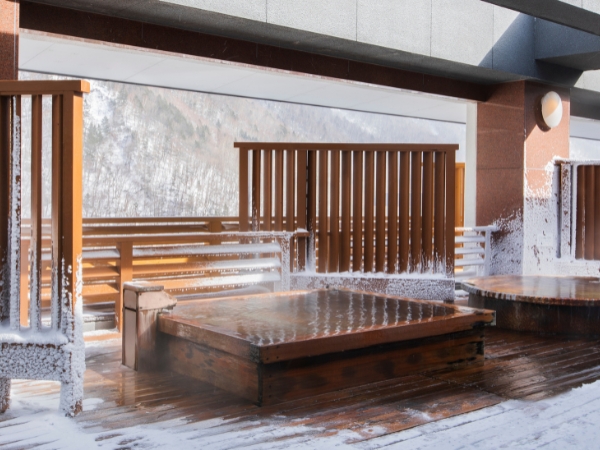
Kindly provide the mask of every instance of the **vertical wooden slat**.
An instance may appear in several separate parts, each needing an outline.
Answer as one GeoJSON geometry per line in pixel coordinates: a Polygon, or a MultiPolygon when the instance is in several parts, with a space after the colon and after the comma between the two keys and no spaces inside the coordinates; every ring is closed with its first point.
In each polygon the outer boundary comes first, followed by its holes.
{"type": "MultiPolygon", "coordinates": [[[[296,227],[301,229],[308,230],[307,217],[307,192],[307,150],[299,150],[297,153],[297,181],[296,196],[297,200],[296,223],[296,227]]],[[[299,271],[304,271],[306,267],[307,242],[306,238],[298,238],[297,261],[299,271]]]]}
{"type": "MultiPolygon", "coordinates": [[[[61,305],[67,307],[60,312],[64,317],[72,315],[73,309],[78,301],[78,287],[82,281],[81,277],[82,265],[82,183],[83,163],[82,165],[83,147],[83,99],[82,94],[68,93],[63,95],[63,120],[62,179],[56,180],[62,184],[62,196],[63,200],[61,213],[62,219],[61,237],[63,244],[59,276],[66,282],[62,287],[61,305]]],[[[61,324],[64,335],[72,336],[73,329],[66,326],[73,326],[72,322],[64,320],[61,324]]]]}
{"type": "Polygon", "coordinates": [[[585,181],[585,242],[584,251],[585,259],[590,260],[594,259],[594,254],[595,242],[594,238],[595,224],[595,215],[594,211],[595,207],[595,177],[594,166],[589,165],[584,167],[586,172],[585,181]]]}
{"type": "Polygon", "coordinates": [[[433,153],[430,151],[423,153],[423,182],[422,215],[422,232],[423,260],[422,265],[424,270],[430,270],[432,259],[432,242],[433,220],[433,153]]]}
{"type": "Polygon", "coordinates": [[[340,233],[339,210],[340,178],[340,150],[331,150],[330,162],[331,166],[330,171],[330,220],[329,224],[330,234],[330,242],[328,259],[329,261],[329,272],[338,272],[339,267],[340,247],[340,233]]]}
{"type": "Polygon", "coordinates": [[[387,208],[388,212],[388,234],[387,239],[388,243],[387,260],[387,273],[396,273],[397,269],[398,245],[398,154],[395,150],[388,153],[388,204],[387,208]]]}
{"type": "Polygon", "coordinates": [[[20,302],[21,306],[20,313],[20,322],[21,326],[28,326],[29,322],[29,277],[28,273],[29,257],[29,240],[23,238],[21,241],[21,262],[20,285],[20,302]]]}
{"type": "Polygon", "coordinates": [[[274,167],[275,177],[275,184],[274,188],[275,192],[275,231],[283,231],[284,201],[284,151],[279,149],[275,151],[275,162],[274,167]]]}
{"type": "Polygon", "coordinates": [[[386,151],[376,151],[376,158],[376,228],[375,251],[375,258],[376,272],[381,272],[385,271],[386,235],[386,151]]]}
{"type": "Polygon", "coordinates": [[[11,134],[10,151],[10,180],[9,191],[10,195],[9,200],[10,204],[9,211],[10,218],[9,245],[8,244],[9,252],[7,264],[10,277],[8,288],[10,299],[10,328],[15,330],[20,328],[21,315],[20,312],[20,305],[21,289],[20,282],[21,260],[21,247],[20,243],[21,237],[21,144],[21,96],[13,96],[11,110],[12,118],[10,136],[11,134]],[[14,243],[19,244],[13,248],[14,243]]]}
{"type": "Polygon", "coordinates": [[[437,151],[435,154],[434,209],[434,231],[433,260],[436,272],[443,263],[445,234],[444,226],[445,204],[445,153],[437,151]]]}
{"type": "Polygon", "coordinates": [[[253,150],[252,173],[252,231],[260,231],[261,207],[261,150],[258,149],[253,150]]]}
{"type": "Polygon", "coordinates": [[[374,152],[370,151],[365,151],[365,180],[364,187],[365,191],[364,200],[364,205],[365,209],[364,216],[364,272],[373,272],[374,254],[374,229],[373,231],[374,219],[374,152]]]}
{"type": "MultiPolygon", "coordinates": [[[[285,179],[286,190],[285,195],[285,208],[286,230],[291,232],[295,231],[295,203],[294,199],[295,195],[295,150],[286,150],[285,155],[285,166],[286,170],[285,179]]],[[[293,270],[294,261],[296,261],[296,246],[294,240],[291,240],[289,245],[290,263],[290,270],[293,270]]],[[[283,225],[281,225],[281,229],[283,232],[283,225]]]]}
{"type": "Polygon", "coordinates": [[[244,232],[249,231],[249,222],[248,220],[249,212],[248,203],[249,205],[248,188],[248,150],[245,148],[239,148],[239,209],[238,207],[239,215],[239,231],[244,232]]]}
{"type": "Polygon", "coordinates": [[[455,197],[455,215],[456,227],[464,227],[464,211],[465,205],[464,206],[465,191],[465,162],[456,163],[456,172],[455,182],[456,186],[455,197]]]}
{"type": "MultiPolygon", "coordinates": [[[[272,149],[266,149],[263,154],[263,174],[262,178],[263,186],[263,216],[264,218],[263,229],[269,232],[272,228],[272,156],[272,149]]],[[[277,199],[276,201],[276,208],[277,206],[277,199]]],[[[280,209],[283,208],[281,204],[280,209]]]]}
{"type": "Polygon", "coordinates": [[[29,314],[31,327],[36,330],[39,330],[41,326],[41,296],[42,244],[42,95],[32,95],[31,154],[31,228],[30,253],[30,307],[29,314]]]}
{"type": "MultiPolygon", "coordinates": [[[[10,208],[10,165],[11,119],[10,98],[6,96],[0,96],[0,262],[3,266],[7,263],[8,255],[10,208]]],[[[8,270],[4,270],[0,274],[2,277],[2,287],[0,287],[0,322],[9,318],[9,301],[10,295],[8,287],[10,274],[8,270]]]]}
{"type": "Polygon", "coordinates": [[[354,151],[353,154],[353,209],[352,216],[353,214],[352,259],[352,271],[361,271],[362,266],[363,244],[363,225],[362,221],[363,215],[363,164],[363,151],[354,151]]]}
{"type": "Polygon", "coordinates": [[[410,271],[416,271],[420,270],[421,266],[422,242],[421,244],[421,207],[422,171],[421,166],[422,152],[415,151],[411,153],[411,234],[411,256],[410,271]]]}
{"type": "Polygon", "coordinates": [[[328,178],[328,150],[319,150],[319,191],[318,195],[319,199],[319,211],[318,234],[319,238],[318,249],[318,272],[326,274],[328,266],[329,245],[328,238],[328,186],[327,182],[328,178]]]}
{"type": "Polygon", "coordinates": [[[581,260],[584,256],[584,239],[585,217],[585,173],[584,166],[577,166],[577,186],[576,219],[576,248],[575,257],[581,260]]]}
{"type": "Polygon", "coordinates": [[[446,277],[454,277],[455,240],[455,150],[449,150],[446,154],[446,246],[445,250],[446,262],[446,277]]]}
{"type": "Polygon", "coordinates": [[[123,332],[123,306],[124,284],[133,280],[133,245],[132,241],[123,241],[118,244],[118,247],[120,256],[119,275],[119,292],[118,301],[115,302],[115,321],[119,332],[123,332]]]}
{"type": "Polygon", "coordinates": [[[351,228],[351,178],[352,174],[351,159],[351,151],[344,151],[341,155],[341,232],[340,255],[339,272],[346,272],[350,270],[351,242],[350,238],[351,228]]]}
{"type": "Polygon", "coordinates": [[[51,212],[52,216],[51,225],[52,249],[52,273],[51,312],[52,328],[56,330],[61,329],[60,294],[62,291],[62,280],[59,275],[61,267],[61,255],[63,254],[62,229],[62,224],[63,218],[61,213],[63,200],[62,193],[63,187],[61,183],[63,170],[63,154],[62,150],[63,136],[63,99],[61,95],[54,95],[52,98],[52,205],[51,212]]]}
{"type": "MultiPolygon", "coordinates": [[[[286,231],[295,231],[295,193],[294,189],[295,185],[295,150],[287,150],[285,154],[286,159],[285,163],[286,171],[286,214],[285,212],[286,220],[286,231]]],[[[282,226],[281,230],[283,230],[282,226]]]]}
{"type": "Polygon", "coordinates": [[[600,205],[597,204],[600,202],[600,166],[597,165],[593,166],[594,174],[594,196],[595,200],[594,207],[594,225],[595,223],[594,232],[594,260],[600,260],[600,205]]]}
{"type": "Polygon", "coordinates": [[[317,222],[317,151],[307,151],[307,211],[306,228],[309,233],[309,241],[307,247],[307,265],[309,269],[316,270],[317,266],[316,256],[317,222]]]}
{"type": "Polygon", "coordinates": [[[409,263],[410,238],[409,234],[410,206],[410,153],[406,151],[400,153],[400,172],[399,203],[399,267],[398,269],[400,273],[408,271],[409,263]]]}

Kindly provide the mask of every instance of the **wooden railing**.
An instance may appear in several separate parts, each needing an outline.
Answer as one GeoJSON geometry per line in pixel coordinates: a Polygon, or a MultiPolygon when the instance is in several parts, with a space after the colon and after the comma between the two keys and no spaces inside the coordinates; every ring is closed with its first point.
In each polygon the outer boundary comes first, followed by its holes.
{"type": "Polygon", "coordinates": [[[456,241],[455,279],[459,281],[478,276],[489,276],[491,268],[491,234],[499,229],[495,226],[480,226],[476,227],[456,227],[456,241]]]}
{"type": "Polygon", "coordinates": [[[83,345],[82,332],[74,315],[75,308],[80,305],[82,276],[82,197],[83,93],[89,92],[89,83],[82,81],[0,81],[0,256],[2,263],[2,283],[0,297],[0,326],[5,329],[0,334],[0,405],[1,410],[7,406],[6,398],[2,398],[10,378],[47,379],[61,381],[61,409],[68,414],[75,414],[81,410],[83,389],[83,345]],[[52,218],[49,224],[51,252],[51,323],[48,329],[41,324],[42,215],[42,166],[43,96],[51,97],[52,218]],[[24,174],[21,170],[21,129],[22,123],[21,104],[25,96],[31,103],[31,150],[31,186],[31,213],[29,262],[31,273],[28,287],[21,282],[20,275],[27,265],[21,254],[21,178],[24,174]],[[21,299],[28,297],[21,290],[29,291],[30,304],[22,304],[21,299]],[[29,327],[22,325],[22,318],[28,319],[29,327]]]}
{"type": "Polygon", "coordinates": [[[239,150],[240,197],[239,204],[240,230],[307,230],[310,236],[307,241],[300,241],[297,249],[300,265],[324,273],[352,271],[397,273],[408,272],[442,272],[451,277],[454,271],[455,183],[455,153],[459,145],[411,144],[255,143],[234,143],[239,150]],[[311,249],[319,247],[315,261],[310,261],[311,249]]]}

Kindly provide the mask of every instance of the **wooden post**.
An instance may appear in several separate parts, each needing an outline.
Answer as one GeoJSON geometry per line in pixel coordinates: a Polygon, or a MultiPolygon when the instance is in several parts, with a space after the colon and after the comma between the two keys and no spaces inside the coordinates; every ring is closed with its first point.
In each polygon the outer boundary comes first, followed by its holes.
{"type": "MultiPolygon", "coordinates": [[[[42,124],[42,95],[33,95],[32,100],[31,155],[31,229],[30,252],[30,297],[29,314],[31,327],[35,330],[39,330],[41,326],[42,246],[42,124]]],[[[21,266],[23,272],[27,273],[27,263],[21,266]]]]}
{"type": "Polygon", "coordinates": [[[364,182],[365,196],[364,203],[365,207],[364,218],[364,272],[373,272],[374,252],[374,235],[373,230],[374,208],[374,186],[375,182],[374,177],[374,151],[365,151],[365,171],[364,182]]]}
{"type": "Polygon", "coordinates": [[[446,250],[446,275],[449,279],[454,277],[455,239],[455,156],[455,150],[450,150],[446,152],[446,250]]]}
{"type": "MultiPolygon", "coordinates": [[[[281,150],[275,150],[275,223],[274,231],[283,231],[284,190],[284,152],[281,150]]],[[[266,198],[265,200],[265,209],[266,207],[266,198]]],[[[288,181],[286,176],[286,183],[288,181]]]]}
{"type": "Polygon", "coordinates": [[[52,289],[51,306],[52,328],[56,330],[61,330],[60,298],[62,290],[62,280],[59,276],[59,271],[62,265],[61,260],[63,251],[62,230],[62,216],[63,200],[62,193],[63,187],[60,181],[63,173],[63,153],[62,149],[63,137],[63,99],[62,95],[54,95],[52,99],[52,211],[51,227],[52,249],[52,289]]]}
{"type": "Polygon", "coordinates": [[[241,147],[239,150],[239,224],[239,231],[244,232],[249,231],[249,226],[248,219],[249,215],[248,206],[249,199],[248,192],[248,149],[241,147]]]}
{"type": "Polygon", "coordinates": [[[576,245],[575,256],[578,260],[584,257],[584,246],[585,210],[585,189],[586,185],[585,176],[585,166],[578,165],[576,169],[577,177],[577,188],[576,211],[576,245]]]}

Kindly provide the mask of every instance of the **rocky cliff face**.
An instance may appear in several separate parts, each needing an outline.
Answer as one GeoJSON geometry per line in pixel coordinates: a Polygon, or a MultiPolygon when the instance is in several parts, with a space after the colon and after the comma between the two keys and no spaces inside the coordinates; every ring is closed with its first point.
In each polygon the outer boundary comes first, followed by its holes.
{"type": "MultiPolygon", "coordinates": [[[[85,97],[84,192],[84,217],[185,216],[220,216],[237,215],[238,201],[238,156],[233,141],[421,142],[459,143],[464,148],[465,125],[269,101],[91,80],[91,93],[85,97]]],[[[44,126],[44,178],[46,182],[44,212],[50,216],[50,139],[49,126],[44,126]]],[[[24,172],[30,167],[26,149],[30,148],[29,127],[25,126],[23,135],[24,151],[24,172]]],[[[60,79],[58,76],[21,72],[20,79],[60,79]]],[[[25,98],[23,106],[23,122],[28,125],[30,119],[30,102],[25,98]]],[[[29,186],[25,175],[23,212],[27,214],[29,207],[27,203],[29,186]]],[[[48,113],[44,118],[44,125],[49,124],[50,118],[48,113]]]]}

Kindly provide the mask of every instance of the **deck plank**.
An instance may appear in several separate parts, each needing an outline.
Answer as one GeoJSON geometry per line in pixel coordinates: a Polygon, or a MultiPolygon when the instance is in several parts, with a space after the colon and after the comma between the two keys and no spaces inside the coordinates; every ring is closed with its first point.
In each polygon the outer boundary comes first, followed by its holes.
{"type": "MultiPolygon", "coordinates": [[[[229,448],[228,440],[233,432],[237,438],[233,443],[269,448],[281,448],[338,435],[348,444],[363,445],[395,441],[393,433],[501,403],[507,399],[524,399],[538,401],[600,379],[600,341],[595,339],[543,336],[488,328],[486,332],[486,356],[484,365],[453,370],[441,370],[389,380],[261,408],[232,394],[182,375],[166,372],[152,374],[134,372],[120,365],[120,343],[115,341],[93,342],[87,352],[87,368],[85,376],[85,401],[95,403],[75,419],[76,425],[87,433],[96,433],[99,439],[115,439],[128,427],[169,422],[180,431],[200,429],[203,441],[218,448],[229,448]]],[[[0,419],[0,444],[10,448],[25,448],[49,441],[42,430],[25,436],[26,425],[9,409],[0,419]]],[[[15,380],[13,384],[13,397],[26,400],[28,405],[39,404],[40,410],[57,407],[60,387],[58,383],[15,380]]],[[[141,436],[138,441],[128,444],[142,448],[149,445],[141,436]]]]}

